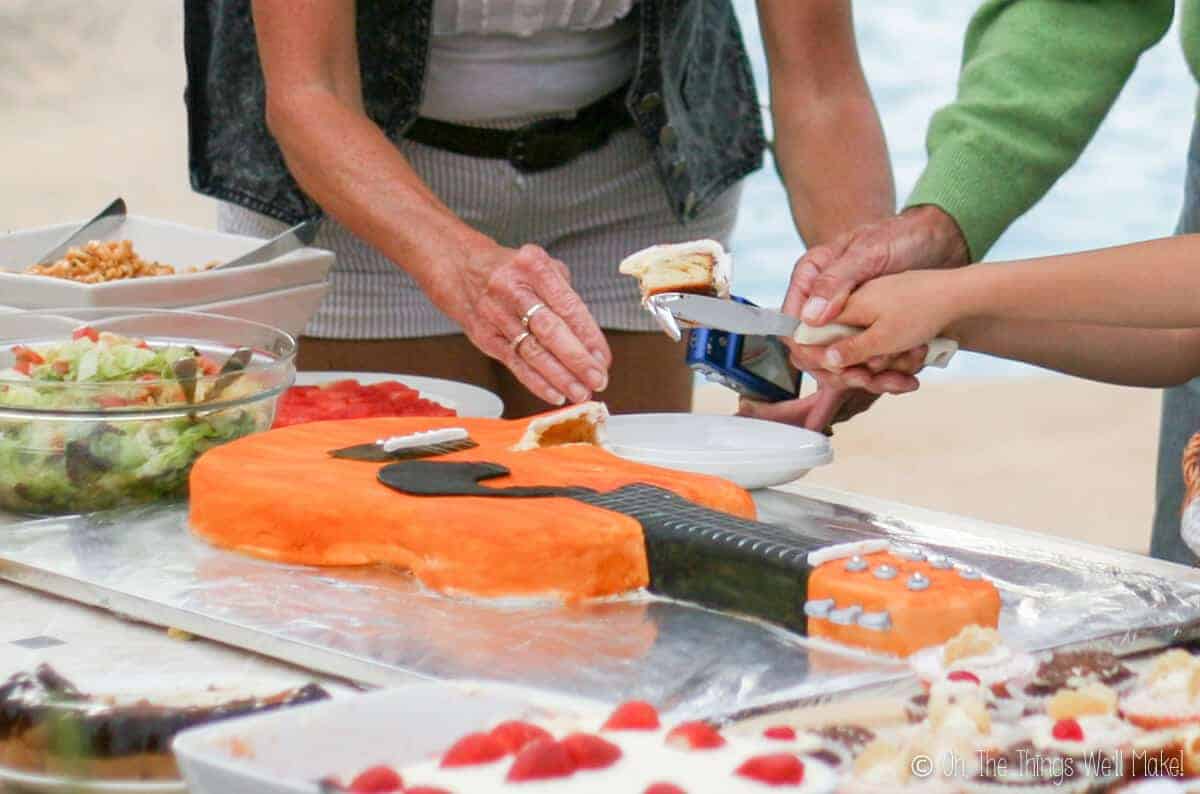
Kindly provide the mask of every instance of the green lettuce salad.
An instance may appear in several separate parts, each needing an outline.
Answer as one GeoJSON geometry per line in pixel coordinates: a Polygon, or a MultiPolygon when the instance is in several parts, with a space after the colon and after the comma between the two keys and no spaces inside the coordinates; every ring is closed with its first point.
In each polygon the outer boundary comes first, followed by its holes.
{"type": "MultiPolygon", "coordinates": [[[[0,373],[0,509],[37,513],[85,512],[184,496],[191,464],[207,449],[270,426],[272,401],[209,409],[202,404],[214,387],[217,364],[186,345],[152,347],[143,341],[82,328],[68,342],[34,347],[15,346],[10,352],[16,362],[0,373]],[[176,375],[183,360],[194,359],[196,380],[176,375]]],[[[240,376],[220,392],[221,404],[250,398],[260,391],[250,376],[240,376]]]]}

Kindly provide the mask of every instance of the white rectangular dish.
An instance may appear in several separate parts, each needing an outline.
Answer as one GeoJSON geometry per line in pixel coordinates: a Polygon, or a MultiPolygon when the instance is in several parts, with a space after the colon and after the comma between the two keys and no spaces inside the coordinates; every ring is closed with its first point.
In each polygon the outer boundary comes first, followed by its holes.
{"type": "Polygon", "coordinates": [[[315,313],[332,286],[326,282],[318,282],[219,302],[187,307],[194,311],[244,319],[272,326],[298,337],[315,313]]]}
{"type": "Polygon", "coordinates": [[[506,719],[589,718],[601,714],[605,708],[598,704],[509,685],[467,682],[413,684],[184,731],[174,740],[173,749],[191,794],[318,794],[318,780],[334,775],[343,777],[381,762],[401,767],[418,763],[443,751],[461,736],[506,719]]]}
{"type": "Polygon", "coordinates": [[[324,281],[335,260],[332,252],[308,247],[260,264],[232,269],[189,273],[181,272],[214,261],[227,261],[249,251],[265,242],[257,238],[223,233],[140,216],[128,216],[122,225],[105,237],[109,240],[130,239],[141,258],[175,266],[177,274],[92,284],[25,274],[23,270],[78,226],[78,222],[0,234],[0,304],[20,309],[108,307],[178,308],[202,305],[324,281]]]}

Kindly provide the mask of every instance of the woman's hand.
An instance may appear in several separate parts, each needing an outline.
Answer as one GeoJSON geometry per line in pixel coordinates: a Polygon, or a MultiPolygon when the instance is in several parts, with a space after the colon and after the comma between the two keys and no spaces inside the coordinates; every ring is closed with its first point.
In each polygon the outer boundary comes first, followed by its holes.
{"type": "Polygon", "coordinates": [[[463,327],[469,339],[482,351],[504,364],[532,393],[554,405],[590,400],[592,393],[606,389],[612,357],[605,338],[583,302],[571,287],[569,269],[537,245],[526,245],[518,250],[493,244],[472,250],[454,277],[441,281],[435,299],[463,327]]]}
{"type": "Polygon", "coordinates": [[[954,289],[961,271],[910,271],[873,280],[861,286],[850,295],[844,310],[837,317],[839,323],[866,328],[862,333],[823,347],[805,347],[806,357],[818,359],[826,369],[837,372],[862,365],[873,371],[891,356],[922,348],[963,317],[963,308],[954,289]]]}

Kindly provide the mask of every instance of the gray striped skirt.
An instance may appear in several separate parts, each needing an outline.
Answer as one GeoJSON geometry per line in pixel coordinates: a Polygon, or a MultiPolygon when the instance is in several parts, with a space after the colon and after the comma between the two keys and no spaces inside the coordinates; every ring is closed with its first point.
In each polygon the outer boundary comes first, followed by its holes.
{"type": "MultiPolygon", "coordinates": [[[[700,217],[685,227],[677,221],[669,205],[647,143],[632,129],[615,134],[607,145],[558,169],[523,175],[505,161],[467,157],[408,141],[399,143],[402,152],[439,197],[467,223],[505,246],[536,243],[570,267],[574,287],[603,328],[638,331],[657,329],[647,313],[641,309],[635,280],[617,274],[617,265],[624,256],[645,246],[709,237],[727,244],[736,220],[741,184],[726,191],[700,217]]],[[[333,339],[394,339],[461,333],[459,326],[433,306],[400,263],[394,263],[330,218],[323,224],[315,245],[337,253],[331,292],[306,330],[308,336],[333,339]]],[[[285,228],[282,222],[226,202],[219,209],[219,226],[223,231],[270,238],[285,228]]]]}

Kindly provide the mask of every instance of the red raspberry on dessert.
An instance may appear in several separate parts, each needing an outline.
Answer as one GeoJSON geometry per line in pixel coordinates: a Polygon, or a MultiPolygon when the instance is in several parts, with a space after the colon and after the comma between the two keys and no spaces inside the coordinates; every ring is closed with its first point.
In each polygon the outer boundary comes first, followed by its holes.
{"type": "Polygon", "coordinates": [[[403,792],[404,786],[402,778],[395,770],[385,765],[378,765],[365,770],[355,777],[350,784],[348,790],[352,794],[389,794],[403,792]]]}
{"type": "Polygon", "coordinates": [[[1057,720],[1052,729],[1052,736],[1056,739],[1062,741],[1073,741],[1082,742],[1084,738],[1083,728],[1076,719],[1069,718],[1057,720]]]}
{"type": "Polygon", "coordinates": [[[791,785],[800,785],[804,777],[804,765],[796,755],[784,753],[752,757],[735,770],[737,775],[772,786],[791,785]]]}
{"type": "Polygon", "coordinates": [[[630,701],[617,707],[602,727],[602,730],[620,731],[625,730],[635,730],[650,731],[657,730],[660,726],[660,720],[657,710],[651,705],[643,701],[630,701]]]}
{"type": "Polygon", "coordinates": [[[794,741],[797,737],[797,733],[794,728],[787,726],[775,726],[767,728],[762,735],[768,739],[780,741],[794,741]]]}
{"type": "Polygon", "coordinates": [[[964,670],[953,670],[947,676],[947,680],[954,682],[968,682],[978,685],[982,684],[980,678],[971,672],[964,670]]]}
{"type": "Polygon", "coordinates": [[[670,783],[654,783],[645,790],[644,794],[687,794],[684,789],[670,783]]]}
{"type": "Polygon", "coordinates": [[[527,744],[516,757],[506,777],[507,782],[520,782],[572,776],[576,769],[576,762],[564,745],[551,739],[540,739],[527,744]]]}
{"type": "Polygon", "coordinates": [[[719,748],[725,745],[726,741],[716,729],[704,722],[697,721],[683,723],[677,726],[668,733],[665,740],[666,744],[679,750],[706,750],[719,748]]]}
{"type": "Polygon", "coordinates": [[[507,721],[499,724],[490,732],[491,737],[495,739],[507,749],[509,753],[516,754],[529,742],[539,739],[552,739],[551,733],[536,725],[521,721],[507,721]]]}
{"type": "Polygon", "coordinates": [[[508,750],[500,741],[488,734],[482,733],[473,733],[463,737],[448,750],[441,759],[440,766],[446,768],[480,765],[495,762],[508,754],[508,750]]]}
{"type": "Polygon", "coordinates": [[[613,765],[623,756],[620,747],[598,736],[584,733],[575,733],[564,738],[561,743],[575,762],[576,768],[581,769],[602,769],[613,765]]]}

